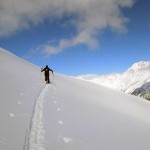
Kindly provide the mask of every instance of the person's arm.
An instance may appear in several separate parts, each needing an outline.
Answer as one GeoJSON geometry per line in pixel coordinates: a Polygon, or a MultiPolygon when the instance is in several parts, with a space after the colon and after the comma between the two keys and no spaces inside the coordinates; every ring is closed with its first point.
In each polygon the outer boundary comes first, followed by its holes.
{"type": "Polygon", "coordinates": [[[53,70],[49,68],[49,69],[53,74],[53,70]]]}
{"type": "Polygon", "coordinates": [[[41,72],[45,71],[45,67],[44,69],[42,68],[41,68],[41,72]]]}

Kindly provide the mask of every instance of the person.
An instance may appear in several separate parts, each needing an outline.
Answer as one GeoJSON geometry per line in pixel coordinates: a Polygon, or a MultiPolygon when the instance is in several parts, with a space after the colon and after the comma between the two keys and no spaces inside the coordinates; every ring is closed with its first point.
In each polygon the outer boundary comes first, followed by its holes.
{"type": "Polygon", "coordinates": [[[47,67],[43,68],[45,69],[41,68],[41,72],[43,72],[44,70],[45,74],[44,72],[45,76],[45,79],[46,83],[50,83],[49,72],[50,70],[53,74],[53,70],[48,67],[48,65],[45,66],[47,67]]]}

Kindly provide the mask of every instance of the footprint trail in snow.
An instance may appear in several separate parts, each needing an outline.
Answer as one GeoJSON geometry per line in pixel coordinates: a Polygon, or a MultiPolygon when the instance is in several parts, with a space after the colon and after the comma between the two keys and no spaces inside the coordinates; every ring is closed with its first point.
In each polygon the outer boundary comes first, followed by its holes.
{"type": "Polygon", "coordinates": [[[47,91],[50,85],[46,85],[40,93],[38,97],[36,102],[35,103],[32,117],[30,125],[29,130],[26,136],[24,150],[44,150],[44,135],[45,133],[43,125],[43,117],[44,103],[45,99],[44,98],[47,91]]]}
{"type": "MultiPolygon", "coordinates": [[[[52,103],[56,106],[55,110],[56,111],[51,114],[58,114],[57,123],[55,121],[54,124],[56,123],[59,127],[59,133],[58,131],[54,132],[56,133],[56,138],[54,142],[58,141],[56,140],[58,139],[64,142],[65,143],[69,143],[73,141],[73,139],[68,137],[62,133],[63,129],[64,123],[63,119],[59,116],[61,116],[60,113],[62,110],[59,104],[59,98],[56,97],[56,88],[52,85],[46,85],[41,91],[39,94],[33,107],[33,111],[30,123],[30,125],[27,131],[25,139],[24,144],[23,150],[46,150],[47,148],[47,136],[50,136],[45,133],[45,132],[47,128],[45,125],[48,123],[44,121],[45,116],[45,112],[47,109],[45,104],[47,103],[47,100],[51,100],[52,103]]],[[[54,146],[57,146],[57,142],[56,145],[54,146]]],[[[50,137],[51,139],[51,136],[50,137]]]]}

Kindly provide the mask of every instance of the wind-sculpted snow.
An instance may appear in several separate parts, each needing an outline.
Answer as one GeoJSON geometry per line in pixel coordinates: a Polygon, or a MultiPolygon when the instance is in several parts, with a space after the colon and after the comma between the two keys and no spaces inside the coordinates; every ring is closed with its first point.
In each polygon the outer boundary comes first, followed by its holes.
{"type": "Polygon", "coordinates": [[[74,78],[54,73],[53,83],[46,85],[43,76],[40,72],[40,68],[33,65],[15,56],[0,50],[0,61],[1,59],[0,68],[0,82],[2,83],[0,86],[0,131],[0,150],[108,150],[112,149],[119,150],[149,150],[150,146],[149,142],[150,136],[150,103],[147,101],[141,101],[139,98],[101,86],[74,78]]]}

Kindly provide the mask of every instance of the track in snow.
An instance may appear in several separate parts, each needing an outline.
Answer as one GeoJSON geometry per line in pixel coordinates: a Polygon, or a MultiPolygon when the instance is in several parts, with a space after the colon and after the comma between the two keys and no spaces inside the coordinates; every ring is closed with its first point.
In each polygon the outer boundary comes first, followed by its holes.
{"type": "Polygon", "coordinates": [[[49,87],[49,85],[46,85],[40,93],[38,97],[36,102],[35,103],[33,113],[30,124],[29,129],[26,134],[24,148],[22,149],[27,150],[44,150],[44,135],[45,133],[43,125],[43,113],[44,107],[43,109],[44,101],[45,94],[49,87]]]}

